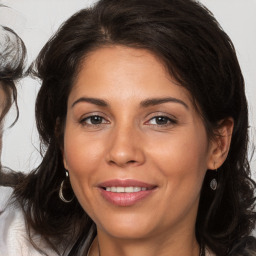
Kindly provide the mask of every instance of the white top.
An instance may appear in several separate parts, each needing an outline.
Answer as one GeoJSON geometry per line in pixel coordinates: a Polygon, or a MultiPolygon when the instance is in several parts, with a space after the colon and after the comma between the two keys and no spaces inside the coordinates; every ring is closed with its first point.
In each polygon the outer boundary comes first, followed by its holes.
{"type": "MultiPolygon", "coordinates": [[[[30,244],[27,233],[24,219],[23,214],[21,210],[11,206],[9,206],[4,210],[9,199],[12,191],[12,189],[7,187],[0,187],[0,211],[5,210],[0,216],[0,256],[43,256],[30,244]]],[[[38,246],[45,251],[48,255],[53,256],[58,256],[55,252],[51,250],[41,238],[41,237],[37,235],[32,238],[38,246]]]]}

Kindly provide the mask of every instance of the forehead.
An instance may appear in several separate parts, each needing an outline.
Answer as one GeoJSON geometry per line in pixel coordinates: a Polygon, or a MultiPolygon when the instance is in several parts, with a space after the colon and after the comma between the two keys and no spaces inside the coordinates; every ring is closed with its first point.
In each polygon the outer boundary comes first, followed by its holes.
{"type": "Polygon", "coordinates": [[[103,97],[109,97],[111,96],[125,99],[125,96],[129,97],[132,94],[141,95],[144,97],[147,93],[149,97],[163,97],[167,94],[172,94],[168,96],[173,96],[185,98],[190,102],[190,93],[185,88],[181,86],[171,77],[162,61],[159,58],[149,51],[144,49],[138,49],[121,46],[114,46],[97,49],[85,57],[71,91],[70,98],[73,98],[82,93],[99,95],[103,97]]]}

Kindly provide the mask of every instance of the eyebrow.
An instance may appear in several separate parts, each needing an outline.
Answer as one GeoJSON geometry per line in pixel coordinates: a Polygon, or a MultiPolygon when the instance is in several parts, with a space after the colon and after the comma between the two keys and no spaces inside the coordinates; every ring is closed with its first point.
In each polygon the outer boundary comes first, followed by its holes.
{"type": "MultiPolygon", "coordinates": [[[[174,103],[178,103],[182,105],[187,109],[189,109],[188,105],[183,101],[179,99],[171,97],[168,97],[164,98],[151,98],[144,100],[140,103],[140,106],[144,108],[151,106],[153,106],[170,102],[174,103]]],[[[74,102],[71,107],[73,108],[75,105],[81,102],[85,102],[93,104],[99,106],[104,107],[108,107],[109,105],[107,102],[101,99],[88,97],[81,97],[74,102]]]]}
{"type": "Polygon", "coordinates": [[[142,107],[146,107],[162,104],[170,102],[174,103],[178,103],[182,105],[187,109],[189,109],[188,105],[183,101],[179,99],[171,97],[168,97],[164,98],[153,98],[147,99],[141,102],[140,105],[142,107]]]}
{"type": "Polygon", "coordinates": [[[101,106],[102,107],[106,107],[108,106],[107,102],[101,99],[95,98],[82,97],[80,98],[73,103],[71,107],[73,108],[75,105],[81,102],[85,102],[94,104],[95,105],[101,106]]]}

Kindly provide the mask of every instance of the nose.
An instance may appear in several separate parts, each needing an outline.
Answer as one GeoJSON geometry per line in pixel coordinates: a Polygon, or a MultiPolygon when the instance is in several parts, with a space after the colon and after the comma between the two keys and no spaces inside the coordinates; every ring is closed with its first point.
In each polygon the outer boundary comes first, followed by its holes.
{"type": "Polygon", "coordinates": [[[106,159],[109,164],[115,165],[121,167],[134,166],[138,166],[144,163],[145,157],[143,149],[143,145],[140,132],[135,127],[122,125],[118,127],[114,128],[109,138],[109,144],[108,151],[106,159]]]}

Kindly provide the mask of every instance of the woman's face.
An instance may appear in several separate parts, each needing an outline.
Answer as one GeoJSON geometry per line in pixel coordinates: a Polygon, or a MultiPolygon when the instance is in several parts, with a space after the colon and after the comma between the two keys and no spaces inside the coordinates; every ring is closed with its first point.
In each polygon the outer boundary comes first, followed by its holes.
{"type": "Polygon", "coordinates": [[[64,136],[64,164],[69,173],[72,186],[75,194],[83,208],[97,225],[98,233],[114,237],[130,239],[163,235],[179,230],[186,232],[194,229],[201,187],[206,171],[212,159],[211,144],[208,140],[205,128],[191,101],[189,93],[169,76],[161,62],[147,50],[113,46],[96,50],[87,57],[80,71],[69,96],[66,122],[64,136]]]}

